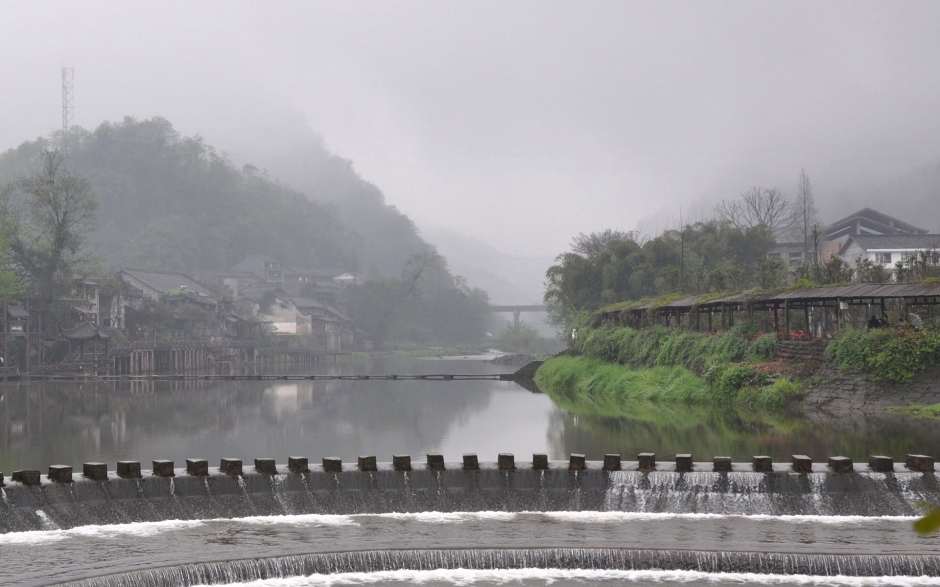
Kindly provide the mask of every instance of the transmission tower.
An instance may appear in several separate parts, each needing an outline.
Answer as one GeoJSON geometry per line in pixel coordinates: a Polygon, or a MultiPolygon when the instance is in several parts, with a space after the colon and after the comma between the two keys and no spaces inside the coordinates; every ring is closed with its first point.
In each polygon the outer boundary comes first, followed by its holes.
{"type": "Polygon", "coordinates": [[[74,98],[73,94],[74,80],[74,68],[68,67],[61,68],[62,90],[62,129],[66,134],[74,124],[74,98]]]}

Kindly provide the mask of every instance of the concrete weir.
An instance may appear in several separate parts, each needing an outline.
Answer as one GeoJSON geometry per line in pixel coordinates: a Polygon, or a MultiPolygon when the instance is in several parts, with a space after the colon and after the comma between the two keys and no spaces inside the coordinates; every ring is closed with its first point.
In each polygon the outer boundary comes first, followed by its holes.
{"type": "Polygon", "coordinates": [[[293,456],[283,465],[269,457],[243,463],[239,458],[222,458],[217,467],[200,458],[186,458],[183,468],[168,460],[154,460],[148,470],[135,461],[120,461],[112,472],[102,463],[85,463],[79,476],[68,465],[52,465],[45,476],[37,470],[17,470],[0,490],[0,532],[64,529],[85,525],[185,519],[233,518],[247,516],[297,514],[357,514],[430,511],[621,511],[625,512],[802,515],[917,515],[920,501],[940,502],[940,487],[931,456],[907,454],[902,467],[887,456],[873,455],[867,463],[855,463],[844,457],[832,457],[821,463],[799,454],[782,463],[760,454],[747,463],[732,463],[728,457],[716,457],[710,462],[695,462],[690,454],[681,454],[669,461],[658,461],[654,453],[641,453],[635,461],[623,461],[618,453],[605,455],[603,461],[587,461],[583,455],[573,453],[568,461],[549,461],[546,454],[534,454],[531,461],[517,461],[511,453],[500,453],[496,462],[480,462],[475,454],[463,455],[462,462],[450,462],[433,452],[416,462],[408,455],[395,455],[391,463],[378,463],[375,456],[360,456],[357,463],[344,463],[338,457],[324,457],[319,464],[311,464],[307,457],[293,456]]]}

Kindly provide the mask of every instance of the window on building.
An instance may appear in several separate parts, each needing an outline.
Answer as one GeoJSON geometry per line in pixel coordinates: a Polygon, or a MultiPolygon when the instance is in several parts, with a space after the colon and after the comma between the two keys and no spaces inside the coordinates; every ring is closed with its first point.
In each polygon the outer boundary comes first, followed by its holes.
{"type": "Polygon", "coordinates": [[[777,259],[781,258],[781,253],[779,252],[771,252],[767,254],[767,257],[771,259],[777,259]]]}
{"type": "Polygon", "coordinates": [[[892,264],[892,253],[874,253],[874,262],[881,264],[892,264]]]}
{"type": "Polygon", "coordinates": [[[789,263],[791,266],[796,265],[800,265],[803,260],[802,252],[798,251],[791,251],[789,254],[789,263]]]}

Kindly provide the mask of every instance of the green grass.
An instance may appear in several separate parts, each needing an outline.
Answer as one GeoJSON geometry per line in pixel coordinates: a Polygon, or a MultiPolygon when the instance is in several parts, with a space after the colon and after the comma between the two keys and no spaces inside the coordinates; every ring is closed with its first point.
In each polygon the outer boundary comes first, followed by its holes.
{"type": "Polygon", "coordinates": [[[917,417],[921,417],[940,418],[940,404],[924,405],[913,404],[907,406],[889,408],[888,411],[896,413],[901,413],[911,415],[917,417]]]}
{"type": "Polygon", "coordinates": [[[713,362],[703,378],[682,366],[633,367],[582,357],[563,356],[549,360],[541,366],[535,377],[536,384],[561,407],[577,413],[588,413],[607,416],[624,415],[635,412],[637,404],[647,403],[668,404],[694,404],[724,406],[738,404],[770,411],[782,409],[802,392],[802,385],[782,377],[772,383],[745,365],[719,362],[713,362]]]}

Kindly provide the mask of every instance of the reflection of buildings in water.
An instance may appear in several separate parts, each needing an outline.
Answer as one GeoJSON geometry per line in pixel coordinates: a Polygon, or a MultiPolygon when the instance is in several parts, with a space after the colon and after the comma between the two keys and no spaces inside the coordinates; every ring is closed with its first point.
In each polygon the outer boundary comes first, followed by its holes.
{"type": "Polygon", "coordinates": [[[188,380],[184,381],[131,381],[86,383],[36,382],[9,387],[1,404],[3,432],[0,438],[0,468],[42,468],[54,462],[78,466],[85,461],[148,460],[156,458],[184,459],[195,455],[215,459],[225,456],[239,456],[247,460],[267,455],[283,461],[290,454],[306,454],[315,460],[330,454],[354,461],[358,454],[382,454],[382,460],[390,460],[393,451],[416,452],[438,445],[452,422],[488,405],[490,396],[488,382],[415,382],[297,381],[289,382],[188,380]]]}

